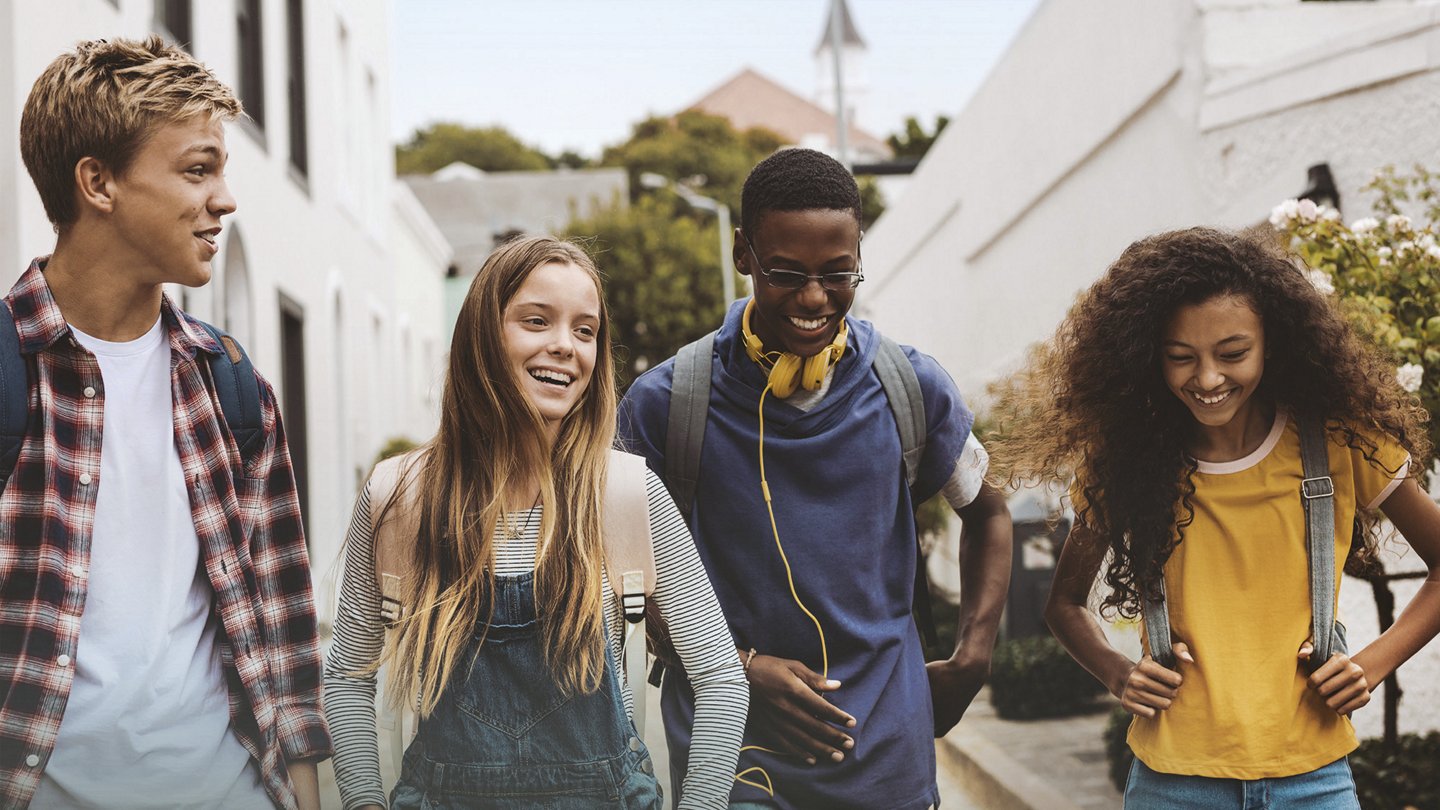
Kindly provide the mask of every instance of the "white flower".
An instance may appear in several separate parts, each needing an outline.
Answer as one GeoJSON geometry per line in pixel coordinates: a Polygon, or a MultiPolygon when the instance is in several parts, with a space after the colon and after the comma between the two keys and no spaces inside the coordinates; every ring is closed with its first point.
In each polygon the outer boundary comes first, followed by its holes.
{"type": "Polygon", "coordinates": [[[1440,260],[1440,246],[1432,245],[1426,249],[1426,253],[1433,258],[1440,260]]]}
{"type": "Polygon", "coordinates": [[[1407,363],[1397,368],[1396,378],[1401,388],[1408,392],[1413,393],[1419,390],[1423,381],[1423,367],[1417,364],[1407,363]]]}
{"type": "Polygon", "coordinates": [[[1356,234],[1362,234],[1367,233],[1379,227],[1379,221],[1373,217],[1365,217],[1355,221],[1350,224],[1349,229],[1356,234]]]}
{"type": "Polygon", "coordinates": [[[1295,199],[1286,199],[1273,208],[1269,220],[1276,229],[1284,229],[1289,225],[1290,221],[1296,218],[1298,214],[1299,201],[1295,199]]]}
{"type": "Polygon", "coordinates": [[[1297,217],[1304,223],[1312,223],[1319,217],[1320,209],[1313,200],[1305,199],[1297,201],[1297,217]]]}
{"type": "Polygon", "coordinates": [[[1395,247],[1395,253],[1402,256],[1415,248],[1415,243],[1409,240],[1405,240],[1398,243],[1395,247]]]}
{"type": "Polygon", "coordinates": [[[1320,208],[1320,218],[1326,221],[1330,221],[1332,222],[1340,220],[1340,212],[1336,209],[1321,205],[1320,208]]]}
{"type": "Polygon", "coordinates": [[[1376,249],[1376,255],[1382,259],[1388,259],[1393,253],[1393,249],[1388,246],[1382,246],[1376,249]]]}
{"type": "Polygon", "coordinates": [[[1316,269],[1306,271],[1307,278],[1314,287],[1324,295],[1329,295],[1335,293],[1335,288],[1332,280],[1328,273],[1322,270],[1316,269]]]}
{"type": "Polygon", "coordinates": [[[1387,216],[1385,223],[1388,228],[1392,230],[1408,230],[1411,226],[1411,221],[1409,217],[1399,214],[1387,216]]]}
{"type": "Polygon", "coordinates": [[[1437,241],[1436,237],[1433,233],[1425,232],[1417,241],[1418,245],[1423,249],[1428,250],[1437,245],[1437,241]]]}

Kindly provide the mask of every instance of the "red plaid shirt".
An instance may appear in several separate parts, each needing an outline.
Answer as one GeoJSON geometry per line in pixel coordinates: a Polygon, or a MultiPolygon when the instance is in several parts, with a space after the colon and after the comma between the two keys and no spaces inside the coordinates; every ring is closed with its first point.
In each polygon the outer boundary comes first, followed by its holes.
{"type": "MultiPolygon", "coordinates": [[[[260,379],[264,444],[244,468],[210,383],[208,364],[197,360],[197,353],[223,351],[207,331],[165,299],[161,312],[171,349],[171,381],[175,435],[201,549],[201,563],[214,591],[213,609],[224,630],[218,636],[234,734],[257,762],[268,796],[281,808],[297,806],[285,762],[330,755],[331,745],[319,704],[321,665],[310,576],[292,468],[273,390],[260,379]]],[[[53,748],[70,691],[86,592],[102,444],[104,388],[97,359],[76,342],[44,279],[44,257],[33,262],[8,295],[22,353],[30,363],[31,412],[27,434],[14,471],[0,499],[0,808],[23,808],[29,803],[53,748]]]]}

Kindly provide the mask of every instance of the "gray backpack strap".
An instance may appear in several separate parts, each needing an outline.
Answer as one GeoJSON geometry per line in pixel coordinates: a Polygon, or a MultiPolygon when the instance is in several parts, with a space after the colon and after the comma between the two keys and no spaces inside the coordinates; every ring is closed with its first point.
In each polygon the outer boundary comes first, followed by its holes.
{"type": "Polygon", "coordinates": [[[665,482],[681,513],[688,519],[693,509],[700,466],[700,459],[709,407],[715,333],[711,333],[681,348],[676,356],[671,390],[666,443],[665,482]]]}
{"type": "Polygon", "coordinates": [[[1306,516],[1307,554],[1309,564],[1313,651],[1307,665],[1312,672],[1338,651],[1333,643],[1335,630],[1334,602],[1335,596],[1335,549],[1334,486],[1328,470],[1328,447],[1323,421],[1313,418],[1303,418],[1299,423],[1303,476],[1300,493],[1306,516]]]}
{"type": "Polygon", "coordinates": [[[926,424],[921,387],[913,365],[898,344],[883,335],[879,335],[879,345],[873,364],[885,393],[899,432],[902,446],[902,456],[907,486],[913,486],[918,476],[920,462],[926,446],[926,424]]]}
{"type": "MultiPolygon", "coordinates": [[[[1314,649],[1307,665],[1313,672],[1338,650],[1334,611],[1335,587],[1335,563],[1334,485],[1328,471],[1328,445],[1322,420],[1305,418],[1298,422],[1303,476],[1300,493],[1306,517],[1306,549],[1308,562],[1312,619],[1311,641],[1314,649]]],[[[1159,600],[1146,600],[1142,607],[1150,654],[1156,661],[1169,668],[1175,667],[1170,626],[1162,578],[1159,600]]]]}
{"type": "Polygon", "coordinates": [[[1149,653],[1156,662],[1172,670],[1176,668],[1176,664],[1172,644],[1171,630],[1165,596],[1163,575],[1159,585],[1159,599],[1145,599],[1142,606],[1142,617],[1148,641],[1149,653]]]}

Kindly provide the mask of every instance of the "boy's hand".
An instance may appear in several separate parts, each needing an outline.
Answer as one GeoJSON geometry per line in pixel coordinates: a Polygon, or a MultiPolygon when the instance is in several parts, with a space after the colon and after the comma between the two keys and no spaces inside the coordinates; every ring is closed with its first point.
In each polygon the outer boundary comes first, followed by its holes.
{"type": "Polygon", "coordinates": [[[751,695],[751,710],[761,714],[776,734],[781,747],[813,764],[820,756],[839,763],[854,745],[853,738],[835,726],[855,727],[855,719],[823,698],[823,693],[838,690],[842,684],[838,681],[827,680],[798,661],[757,654],[752,658],[748,671],[751,695]]]}
{"type": "MultiPolygon", "coordinates": [[[[1131,670],[1117,691],[1111,690],[1120,700],[1122,707],[1134,715],[1149,718],[1155,717],[1157,713],[1170,707],[1183,681],[1181,674],[1165,667],[1154,660],[1147,652],[1131,670]]],[[[1184,643],[1176,643],[1171,646],[1177,660],[1193,664],[1195,660],[1184,643]]]]}
{"type": "MultiPolygon", "coordinates": [[[[1364,669],[1347,655],[1336,652],[1307,679],[1308,687],[1317,691],[1325,701],[1326,705],[1338,714],[1347,715],[1369,703],[1371,694],[1364,669]]],[[[1301,646],[1297,657],[1303,661],[1309,659],[1313,653],[1313,645],[1308,641],[1301,646]]]]}
{"type": "Polygon", "coordinates": [[[934,734],[937,738],[945,736],[960,720],[989,675],[990,664],[988,660],[968,662],[952,659],[930,662],[926,666],[932,701],[934,717],[934,734]]]}

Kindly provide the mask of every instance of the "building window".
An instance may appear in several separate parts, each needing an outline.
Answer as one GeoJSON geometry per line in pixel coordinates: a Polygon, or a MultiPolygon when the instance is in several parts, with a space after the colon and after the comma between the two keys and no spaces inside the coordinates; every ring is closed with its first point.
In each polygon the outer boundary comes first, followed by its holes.
{"type": "Polygon", "coordinates": [[[192,13],[190,0],[157,0],[155,7],[155,26],[161,34],[186,50],[193,53],[192,42],[192,13]]]}
{"type": "Polygon", "coordinates": [[[303,12],[303,3],[299,0],[287,0],[288,80],[288,96],[290,159],[292,165],[300,174],[308,176],[308,130],[306,112],[306,87],[303,12]]]}
{"type": "Polygon", "coordinates": [[[263,64],[261,0],[240,0],[237,4],[237,30],[239,61],[239,91],[240,99],[250,117],[259,128],[263,130],[265,121],[264,74],[263,64]]]}

